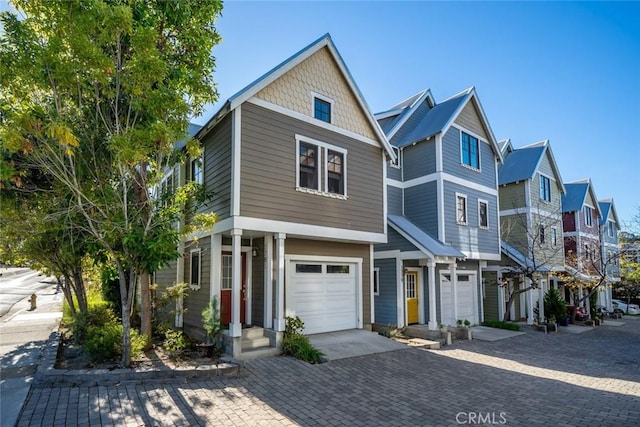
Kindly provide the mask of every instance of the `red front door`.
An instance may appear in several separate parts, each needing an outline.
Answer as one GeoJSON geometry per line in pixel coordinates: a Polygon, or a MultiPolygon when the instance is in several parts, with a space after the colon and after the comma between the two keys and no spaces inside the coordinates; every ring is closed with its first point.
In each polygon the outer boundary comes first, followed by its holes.
{"type": "MultiPolygon", "coordinates": [[[[232,289],[232,256],[231,252],[223,252],[221,262],[222,277],[221,284],[221,316],[222,322],[224,325],[231,323],[232,289]]],[[[243,252],[241,259],[241,268],[242,274],[241,283],[240,320],[241,323],[245,323],[246,301],[246,253],[243,252]]]]}

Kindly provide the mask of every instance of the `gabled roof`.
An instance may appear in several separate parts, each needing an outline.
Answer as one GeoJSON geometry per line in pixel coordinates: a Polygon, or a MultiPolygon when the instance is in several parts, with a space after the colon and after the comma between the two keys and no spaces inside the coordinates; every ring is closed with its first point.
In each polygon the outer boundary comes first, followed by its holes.
{"type": "Polygon", "coordinates": [[[395,154],[386,136],[378,124],[355,81],[333,42],[329,33],[327,33],[299,51],[257,79],[230,97],[220,109],[216,112],[199,133],[199,137],[207,132],[224,116],[251,98],[267,86],[304,61],[320,50],[326,47],[335,61],[363,111],[374,131],[382,143],[384,149],[391,158],[395,160],[395,154]]]}
{"type": "Polygon", "coordinates": [[[504,254],[515,262],[519,265],[524,269],[531,269],[535,268],[538,272],[550,272],[551,270],[547,267],[543,265],[535,265],[534,261],[530,258],[526,256],[505,241],[501,240],[501,249],[504,254]]]}
{"type": "MultiPolygon", "coordinates": [[[[500,162],[502,162],[502,154],[474,87],[471,87],[439,103],[433,102],[433,106],[411,131],[400,141],[395,144],[400,148],[413,144],[426,139],[439,133],[445,134],[449,128],[460,113],[469,102],[474,102],[487,133],[488,141],[500,162]]],[[[419,99],[409,108],[405,109],[402,115],[402,119],[397,120],[387,133],[387,136],[390,140],[402,126],[417,110],[423,99],[419,99]]],[[[431,93],[426,91],[423,96],[426,99],[432,100],[431,93]]],[[[377,117],[383,117],[384,113],[380,113],[377,117]]]]}
{"type": "Polygon", "coordinates": [[[508,138],[498,142],[498,145],[503,157],[507,154],[507,152],[513,151],[513,147],[510,138],[508,138]]]}
{"type": "MultiPolygon", "coordinates": [[[[591,195],[593,200],[597,200],[592,184],[590,179],[585,179],[564,184],[567,192],[562,197],[562,209],[563,213],[576,211],[580,211],[585,203],[588,195],[591,195]]],[[[602,217],[602,214],[597,202],[594,207],[598,213],[598,217],[602,217]]]]}
{"type": "Polygon", "coordinates": [[[396,133],[413,114],[423,102],[427,102],[430,108],[435,105],[434,99],[429,89],[426,89],[397,104],[385,111],[375,114],[375,118],[379,121],[388,139],[391,140],[396,133]]]}
{"type": "MultiPolygon", "coordinates": [[[[505,158],[503,163],[500,167],[498,174],[498,184],[503,185],[534,178],[537,171],[545,155],[549,156],[551,167],[554,173],[555,177],[561,188],[561,194],[566,192],[560,173],[548,140],[545,140],[516,149],[512,149],[508,154],[503,151],[505,158]]],[[[510,144],[510,140],[508,140],[504,148],[507,149],[510,144]]]]}
{"type": "Polygon", "coordinates": [[[616,210],[612,199],[605,199],[598,201],[598,203],[602,214],[602,218],[600,220],[600,224],[606,223],[611,216],[613,221],[617,223],[620,228],[621,225],[619,221],[616,210]]]}
{"type": "Polygon", "coordinates": [[[436,239],[420,228],[404,216],[394,215],[388,215],[388,223],[406,239],[428,256],[432,257],[436,257],[440,256],[447,257],[465,258],[465,255],[453,247],[445,244],[436,239]]]}
{"type": "Polygon", "coordinates": [[[179,141],[175,146],[178,150],[180,150],[186,146],[187,139],[194,138],[195,136],[201,128],[203,127],[195,123],[189,123],[188,130],[187,128],[187,133],[184,138],[179,141]]]}

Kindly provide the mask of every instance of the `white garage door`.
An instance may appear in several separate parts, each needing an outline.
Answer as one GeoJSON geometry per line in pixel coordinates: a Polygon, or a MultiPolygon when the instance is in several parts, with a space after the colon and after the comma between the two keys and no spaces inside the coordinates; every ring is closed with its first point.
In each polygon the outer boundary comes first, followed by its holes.
{"type": "Polygon", "coordinates": [[[305,333],[311,334],[357,328],[357,277],[356,264],[335,262],[318,262],[306,261],[290,261],[289,266],[288,280],[286,290],[286,308],[287,316],[299,316],[305,324],[305,333]]]}
{"type": "Polygon", "coordinates": [[[441,322],[445,325],[455,326],[458,319],[464,320],[466,319],[474,323],[478,323],[475,316],[474,291],[474,285],[476,281],[476,274],[457,273],[457,319],[453,309],[453,296],[452,287],[449,274],[441,274],[441,322]]]}

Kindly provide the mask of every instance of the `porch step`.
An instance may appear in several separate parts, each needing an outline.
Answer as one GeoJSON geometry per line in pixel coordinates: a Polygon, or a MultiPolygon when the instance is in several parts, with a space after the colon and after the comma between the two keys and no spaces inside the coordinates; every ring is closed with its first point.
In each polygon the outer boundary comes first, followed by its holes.
{"type": "Polygon", "coordinates": [[[408,326],[404,329],[402,333],[407,336],[415,338],[420,338],[422,339],[438,341],[441,337],[440,331],[433,331],[429,330],[426,326],[418,326],[412,325],[414,326],[408,326]]]}
{"type": "Polygon", "coordinates": [[[277,356],[281,355],[281,351],[275,348],[271,347],[266,347],[245,351],[244,348],[240,357],[241,360],[251,360],[255,359],[262,358],[277,356]]]}
{"type": "Polygon", "coordinates": [[[265,347],[270,347],[270,339],[267,337],[262,336],[262,337],[253,338],[249,339],[242,339],[242,351],[250,350],[265,347]]]}
{"type": "Polygon", "coordinates": [[[264,329],[260,327],[256,326],[252,326],[254,327],[243,329],[242,330],[242,336],[243,340],[245,340],[264,337],[264,329]]]}

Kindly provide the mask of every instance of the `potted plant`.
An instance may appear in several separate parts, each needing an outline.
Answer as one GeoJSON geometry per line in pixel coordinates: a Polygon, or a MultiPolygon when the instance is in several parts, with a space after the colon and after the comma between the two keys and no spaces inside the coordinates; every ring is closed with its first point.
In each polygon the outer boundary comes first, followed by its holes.
{"type": "Polygon", "coordinates": [[[205,343],[200,345],[206,349],[207,355],[209,357],[213,357],[215,352],[217,354],[221,352],[221,348],[218,341],[222,330],[222,326],[217,296],[213,296],[207,307],[203,308],[202,315],[203,327],[206,333],[205,339],[205,343]]]}
{"type": "Polygon", "coordinates": [[[547,320],[547,328],[548,332],[552,332],[557,330],[557,325],[555,315],[554,316],[553,314],[549,316],[547,320]]]}
{"type": "Polygon", "coordinates": [[[544,298],[545,313],[548,313],[550,319],[552,317],[557,320],[553,323],[562,322],[563,325],[568,326],[568,321],[565,325],[565,319],[567,319],[567,307],[566,303],[561,295],[557,289],[552,288],[547,291],[544,298]]]}
{"type": "Polygon", "coordinates": [[[469,328],[471,324],[471,322],[467,319],[465,319],[464,322],[465,327],[469,328]]]}

